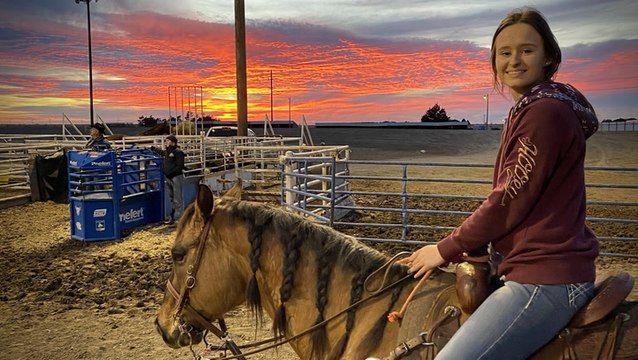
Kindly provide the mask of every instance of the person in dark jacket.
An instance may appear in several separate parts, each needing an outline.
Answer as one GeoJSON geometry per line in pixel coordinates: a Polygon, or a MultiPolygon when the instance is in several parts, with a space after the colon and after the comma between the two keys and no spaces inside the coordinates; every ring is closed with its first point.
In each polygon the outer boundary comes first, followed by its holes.
{"type": "Polygon", "coordinates": [[[586,141],[598,128],[598,121],[592,106],[580,92],[570,85],[558,83],[552,80],[561,63],[561,52],[556,40],[542,14],[533,8],[516,9],[502,20],[493,37],[491,49],[491,62],[496,90],[500,92],[507,88],[515,103],[511,109],[503,132],[494,170],[492,191],[478,209],[450,234],[435,245],[426,245],[402,261],[417,278],[429,270],[490,244],[493,258],[503,256],[496,273],[504,284],[489,296],[468,319],[436,357],[437,360],[458,359],[526,359],[560,332],[573,316],[594,295],[595,261],[599,251],[597,238],[585,223],[586,207],[584,167],[586,141]]]}
{"type": "Polygon", "coordinates": [[[111,144],[104,138],[105,128],[102,123],[94,123],[90,129],[90,135],[91,137],[84,147],[84,149],[89,149],[95,151],[102,151],[106,150],[111,149],[111,144]]]}
{"type": "Polygon", "coordinates": [[[184,152],[177,146],[178,140],[174,135],[169,135],[166,139],[166,150],[157,152],[164,155],[163,170],[166,180],[166,187],[167,193],[171,200],[172,208],[171,215],[166,221],[167,224],[173,224],[178,221],[183,212],[184,206],[182,196],[182,191],[184,180],[183,171],[185,167],[184,163],[185,157],[184,152]]]}

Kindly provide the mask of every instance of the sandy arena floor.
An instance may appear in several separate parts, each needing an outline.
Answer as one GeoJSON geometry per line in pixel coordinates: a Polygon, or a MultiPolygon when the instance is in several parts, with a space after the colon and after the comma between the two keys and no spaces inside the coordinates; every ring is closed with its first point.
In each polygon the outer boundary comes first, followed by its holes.
{"type": "MultiPolygon", "coordinates": [[[[163,287],[171,269],[169,251],[175,235],[174,229],[163,225],[138,229],[121,241],[86,243],[70,240],[68,205],[44,202],[0,210],[0,355],[0,359],[192,359],[189,349],[173,350],[166,347],[152,325],[163,294],[163,287]]],[[[452,132],[434,135],[423,132],[404,142],[406,134],[390,133],[390,140],[373,142],[350,134],[354,158],[491,163],[498,143],[498,134],[482,134],[478,140],[469,135],[452,132]],[[445,151],[454,144],[462,144],[451,151],[445,151]],[[481,143],[473,147],[472,141],[481,143]]],[[[638,167],[638,134],[616,134],[604,133],[595,135],[589,146],[588,165],[638,167]]],[[[245,308],[239,308],[228,315],[227,321],[236,343],[271,337],[269,323],[255,329],[255,321],[245,308]]],[[[600,258],[599,272],[626,270],[638,278],[638,261],[615,258],[600,258]]],[[[588,216],[603,217],[621,216],[638,220],[637,208],[621,209],[595,205],[589,209],[588,216]]],[[[604,251],[638,254],[638,244],[625,242],[603,244],[604,251]]],[[[271,351],[255,356],[250,359],[299,359],[287,346],[277,352],[271,351]]],[[[611,236],[638,236],[637,224],[622,224],[605,231],[611,236]]],[[[638,202],[636,189],[625,193],[610,195],[594,191],[591,197],[616,198],[638,202]]],[[[367,231],[344,228],[340,230],[359,236],[376,237],[390,236],[378,230],[367,231]]],[[[477,206],[477,202],[459,201],[445,206],[470,211],[477,206]]],[[[315,142],[323,141],[343,143],[340,137],[320,132],[315,135],[315,142]]],[[[368,182],[354,184],[356,190],[379,191],[381,184],[368,182]]],[[[373,204],[373,199],[362,197],[355,200],[359,206],[373,204]]],[[[376,222],[397,222],[393,219],[374,214],[376,222]]],[[[357,212],[360,221],[372,215],[357,212]]],[[[638,301],[638,290],[634,289],[631,298],[638,301]]],[[[424,233],[423,237],[436,237],[442,234],[424,233]]],[[[384,251],[393,252],[399,249],[385,247],[384,251]]],[[[416,188],[412,191],[433,191],[416,188]]]]}

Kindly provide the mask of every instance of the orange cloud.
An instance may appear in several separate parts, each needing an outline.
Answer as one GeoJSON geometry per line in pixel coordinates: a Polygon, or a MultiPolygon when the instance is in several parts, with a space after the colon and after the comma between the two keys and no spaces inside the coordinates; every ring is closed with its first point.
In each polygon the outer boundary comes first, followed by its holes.
{"type": "MultiPolygon", "coordinates": [[[[270,26],[262,24],[249,25],[247,29],[247,74],[249,119],[262,120],[271,112],[271,73],[274,120],[288,119],[289,98],[294,121],[304,115],[310,122],[365,121],[418,121],[428,108],[438,102],[454,118],[466,118],[473,122],[482,122],[486,103],[481,96],[493,90],[488,50],[465,42],[419,41],[363,39],[346,33],[305,24],[280,23],[270,26]]],[[[147,12],[116,14],[102,14],[95,20],[92,35],[95,109],[107,121],[134,121],[141,115],[164,117],[181,113],[195,107],[187,93],[176,95],[174,90],[184,86],[202,87],[203,98],[196,101],[206,114],[225,120],[236,119],[234,26],[198,21],[147,12]],[[169,90],[173,89],[169,106],[169,90]]],[[[56,116],[63,112],[86,119],[88,112],[88,63],[86,29],[48,19],[29,26],[23,22],[11,21],[7,23],[18,35],[0,53],[0,81],[7,86],[0,86],[0,122],[56,116]]],[[[634,41],[632,47],[598,53],[594,50],[565,60],[558,79],[573,83],[585,91],[602,92],[620,89],[636,90],[636,66],[633,61],[638,53],[634,41]]],[[[505,97],[492,96],[490,119],[502,119],[511,104],[505,97]]]]}

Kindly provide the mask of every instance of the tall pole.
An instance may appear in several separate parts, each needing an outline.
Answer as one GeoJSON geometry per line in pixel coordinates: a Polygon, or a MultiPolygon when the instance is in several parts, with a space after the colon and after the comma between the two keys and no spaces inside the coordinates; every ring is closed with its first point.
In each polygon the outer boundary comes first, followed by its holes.
{"type": "MultiPolygon", "coordinates": [[[[88,34],[88,42],[89,64],[89,70],[90,104],[90,121],[91,127],[94,123],[94,110],[93,91],[92,68],[92,56],[91,33],[90,10],[89,4],[91,0],[75,0],[76,4],[78,4],[81,2],[85,2],[87,7],[88,34]]],[[[95,0],[96,2],[99,0],[95,0]]]]}
{"type": "Polygon", "coordinates": [[[245,32],[245,9],[243,0],[235,0],[235,35],[236,57],[236,68],[237,98],[238,136],[247,136],[247,86],[246,55],[245,32]]]}
{"type": "Polygon", "coordinates": [[[89,60],[89,74],[90,96],[90,124],[93,125],[94,123],[94,108],[93,89],[92,66],[92,52],[91,35],[91,31],[90,12],[89,5],[90,1],[86,1],[87,9],[88,31],[88,38],[89,60]]]}
{"type": "Polygon", "coordinates": [[[273,104],[273,72],[271,68],[270,73],[270,121],[274,121],[273,104]]]}
{"type": "Polygon", "coordinates": [[[289,127],[293,127],[291,125],[291,97],[288,98],[289,116],[288,120],[289,124],[289,127]]]}
{"type": "Polygon", "coordinates": [[[486,100],[486,107],[485,124],[485,130],[488,130],[489,112],[489,94],[485,94],[483,98],[486,100]]]}

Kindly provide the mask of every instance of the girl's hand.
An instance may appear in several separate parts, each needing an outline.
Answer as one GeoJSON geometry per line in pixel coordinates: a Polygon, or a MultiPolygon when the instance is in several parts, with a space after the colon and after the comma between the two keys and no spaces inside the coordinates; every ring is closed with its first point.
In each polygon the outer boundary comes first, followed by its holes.
{"type": "Polygon", "coordinates": [[[408,257],[397,261],[397,263],[409,265],[408,273],[415,273],[414,277],[418,278],[424,275],[429,270],[444,264],[445,260],[441,256],[436,245],[426,245],[413,253],[408,257]]]}

